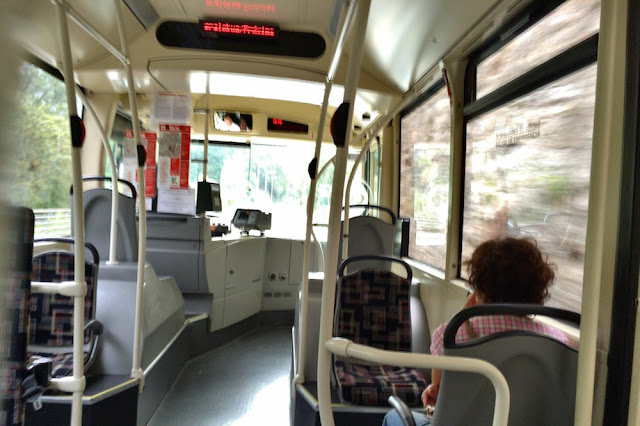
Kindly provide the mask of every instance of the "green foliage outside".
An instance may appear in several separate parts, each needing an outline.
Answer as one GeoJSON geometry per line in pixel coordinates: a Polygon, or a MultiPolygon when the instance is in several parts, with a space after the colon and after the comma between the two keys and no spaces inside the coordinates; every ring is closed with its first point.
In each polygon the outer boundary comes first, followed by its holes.
{"type": "Polygon", "coordinates": [[[15,191],[12,197],[14,203],[34,209],[55,208],[69,208],[70,202],[69,189],[72,181],[71,160],[71,150],[65,88],[62,82],[36,67],[25,63],[21,68],[21,78],[17,92],[19,96],[16,102],[17,109],[11,130],[13,142],[17,146],[15,150],[17,157],[14,162],[16,169],[15,191]]]}

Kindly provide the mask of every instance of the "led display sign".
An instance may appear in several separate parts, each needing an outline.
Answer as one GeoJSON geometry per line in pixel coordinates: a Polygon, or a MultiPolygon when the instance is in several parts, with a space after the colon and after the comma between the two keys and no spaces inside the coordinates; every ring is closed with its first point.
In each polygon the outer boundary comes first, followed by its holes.
{"type": "Polygon", "coordinates": [[[200,25],[201,35],[209,37],[216,37],[220,36],[231,37],[243,37],[265,39],[276,39],[278,36],[278,27],[273,25],[225,20],[221,19],[213,19],[209,20],[201,20],[200,25]]]}
{"type": "Polygon", "coordinates": [[[305,124],[299,123],[283,120],[279,118],[275,118],[269,117],[267,125],[268,131],[286,132],[291,133],[295,133],[308,134],[309,126],[305,124]]]}

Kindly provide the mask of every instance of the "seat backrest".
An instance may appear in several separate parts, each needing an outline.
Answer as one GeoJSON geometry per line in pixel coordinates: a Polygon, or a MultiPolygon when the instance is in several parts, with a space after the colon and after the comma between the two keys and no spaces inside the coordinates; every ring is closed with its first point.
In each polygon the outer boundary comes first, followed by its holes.
{"type": "MultiPolygon", "coordinates": [[[[349,218],[349,245],[348,254],[344,254],[343,257],[354,257],[366,255],[383,255],[392,256],[393,254],[396,229],[396,216],[389,210],[380,206],[368,205],[355,205],[349,207],[356,208],[363,208],[365,214],[349,218]],[[371,210],[381,211],[387,213],[390,217],[390,221],[386,221],[374,216],[366,215],[371,210]]],[[[342,237],[340,243],[339,253],[342,253],[342,237]]]]}
{"type": "Polygon", "coordinates": [[[4,342],[3,359],[0,363],[0,372],[5,379],[4,384],[4,391],[1,397],[1,409],[0,424],[21,424],[24,416],[24,405],[22,401],[23,388],[21,384],[26,375],[27,349],[29,288],[31,279],[31,262],[33,249],[34,227],[34,215],[32,210],[27,208],[1,208],[0,217],[4,226],[4,232],[2,245],[4,261],[7,268],[6,274],[1,278],[5,284],[2,289],[6,292],[0,304],[0,309],[4,314],[0,321],[6,341],[4,342]]]}
{"type": "MultiPolygon", "coordinates": [[[[577,313],[536,305],[491,305],[473,307],[460,312],[448,325],[444,337],[444,355],[471,357],[485,360],[496,366],[504,376],[509,386],[511,400],[508,425],[573,425],[578,355],[576,350],[548,335],[530,331],[509,331],[482,337],[466,343],[455,343],[455,336],[458,329],[471,317],[489,315],[527,315],[534,314],[557,318],[579,325],[580,317],[577,313]]],[[[432,425],[492,425],[495,392],[489,380],[478,374],[443,371],[442,378],[432,425]]]]}
{"type": "MultiPolygon", "coordinates": [[[[85,226],[85,240],[93,244],[96,248],[101,258],[105,260],[109,259],[109,254],[111,219],[112,189],[99,187],[86,190],[83,194],[85,226]]],[[[136,189],[130,182],[119,179],[119,182],[127,186],[131,192],[131,196],[118,193],[118,219],[117,242],[116,260],[126,262],[137,262],[138,250],[138,240],[136,216],[136,189]]],[[[83,181],[110,181],[111,178],[96,176],[83,177],[83,181]]]]}
{"type": "Polygon", "coordinates": [[[334,336],[347,338],[358,343],[382,349],[409,352],[411,348],[411,329],[410,290],[412,275],[410,267],[400,259],[384,256],[361,256],[347,259],[342,263],[338,271],[338,287],[336,295],[336,305],[334,327],[334,336]],[[376,267],[358,268],[358,263],[364,263],[368,265],[376,264],[376,267]],[[356,272],[345,273],[352,267],[356,272]],[[400,267],[398,273],[393,271],[400,267]]]}
{"type": "MultiPolygon", "coordinates": [[[[37,346],[36,352],[42,352],[41,346],[54,347],[73,347],[73,298],[56,294],[32,293],[29,316],[30,320],[29,343],[32,351],[37,346]]],[[[57,249],[34,255],[33,260],[32,281],[49,282],[74,281],[74,254],[67,250],[57,249]]],[[[87,242],[86,246],[90,255],[85,263],[85,279],[87,286],[87,293],[85,297],[85,321],[95,318],[96,290],[99,260],[98,252],[92,244],[87,242]]],[[[39,240],[35,242],[54,242],[66,244],[73,244],[73,239],[55,238],[53,239],[39,240]]],[[[93,339],[92,330],[86,330],[84,343],[87,344],[93,339]]]]}

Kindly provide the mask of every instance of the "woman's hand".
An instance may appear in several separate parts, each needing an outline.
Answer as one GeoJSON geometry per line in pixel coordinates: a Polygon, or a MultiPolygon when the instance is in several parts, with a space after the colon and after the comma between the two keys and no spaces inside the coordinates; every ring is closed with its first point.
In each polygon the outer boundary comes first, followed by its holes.
{"type": "Polygon", "coordinates": [[[475,306],[479,304],[477,298],[476,299],[476,294],[477,293],[473,292],[468,297],[465,303],[461,309],[461,310],[464,309],[468,308],[472,306],[475,306]]]}
{"type": "Polygon", "coordinates": [[[424,407],[427,408],[427,406],[435,406],[439,390],[439,385],[434,384],[428,385],[421,395],[421,399],[424,407]]]}

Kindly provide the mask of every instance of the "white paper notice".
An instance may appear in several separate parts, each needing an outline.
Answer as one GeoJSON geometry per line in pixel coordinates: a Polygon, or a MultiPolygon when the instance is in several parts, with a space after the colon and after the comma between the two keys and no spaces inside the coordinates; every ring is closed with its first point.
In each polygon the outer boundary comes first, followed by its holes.
{"type": "Polygon", "coordinates": [[[179,124],[188,125],[191,118],[191,96],[188,94],[166,93],[157,93],[154,95],[153,106],[153,115],[152,120],[156,123],[179,124]]]}
{"type": "Polygon", "coordinates": [[[158,197],[157,210],[158,212],[179,214],[191,215],[195,215],[195,189],[188,188],[186,189],[166,189],[158,188],[158,197]]]}

